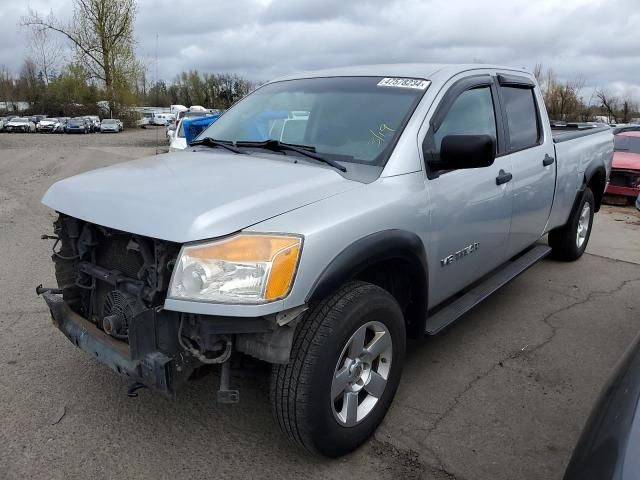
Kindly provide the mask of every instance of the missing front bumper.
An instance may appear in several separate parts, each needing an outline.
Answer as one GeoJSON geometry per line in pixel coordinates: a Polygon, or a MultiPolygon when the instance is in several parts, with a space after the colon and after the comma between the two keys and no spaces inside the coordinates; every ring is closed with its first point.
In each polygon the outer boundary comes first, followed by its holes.
{"type": "Polygon", "coordinates": [[[128,344],[113,338],[103,332],[93,324],[71,310],[60,295],[46,291],[41,294],[50,310],[54,324],[73,344],[122,376],[134,382],[139,382],[160,392],[169,397],[174,397],[178,386],[185,381],[192,369],[186,364],[178,363],[176,359],[158,351],[150,352],[137,356],[131,354],[131,350],[128,344]]]}

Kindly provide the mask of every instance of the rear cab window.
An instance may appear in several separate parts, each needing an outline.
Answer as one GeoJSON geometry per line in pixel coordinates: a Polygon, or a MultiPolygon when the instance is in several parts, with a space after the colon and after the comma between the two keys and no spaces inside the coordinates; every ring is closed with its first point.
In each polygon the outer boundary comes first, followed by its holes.
{"type": "Polygon", "coordinates": [[[534,92],[533,85],[504,85],[500,87],[500,94],[506,115],[508,140],[508,152],[515,152],[540,145],[542,137],[541,124],[536,100],[534,92]]]}

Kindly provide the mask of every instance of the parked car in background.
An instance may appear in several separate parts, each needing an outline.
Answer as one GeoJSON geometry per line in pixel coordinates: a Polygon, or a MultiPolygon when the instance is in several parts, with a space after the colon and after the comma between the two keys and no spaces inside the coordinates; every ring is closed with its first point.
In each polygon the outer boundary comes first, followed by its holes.
{"type": "Polygon", "coordinates": [[[188,147],[187,133],[185,130],[186,122],[193,119],[210,117],[210,122],[205,123],[208,125],[214,122],[220,115],[213,115],[201,112],[190,112],[191,114],[183,117],[179,122],[177,130],[167,130],[167,134],[169,141],[169,152],[183,150],[188,147]]]}
{"type": "Polygon", "coordinates": [[[47,115],[39,114],[41,115],[34,115],[28,118],[33,122],[33,123],[37,125],[42,119],[47,118],[47,115]]]}
{"type": "Polygon", "coordinates": [[[88,120],[84,117],[77,117],[69,119],[67,123],[65,130],[66,133],[81,133],[86,134],[90,132],[90,126],[88,120]]]}
{"type": "Polygon", "coordinates": [[[62,133],[64,128],[59,119],[55,118],[45,118],[39,121],[36,128],[39,133],[62,133]]]}
{"type": "Polygon", "coordinates": [[[64,130],[66,126],[68,121],[69,121],[70,117],[58,117],[58,119],[60,123],[62,132],[64,132],[64,130]]]}
{"type": "Polygon", "coordinates": [[[153,114],[152,112],[143,112],[141,118],[136,121],[136,126],[143,128],[152,124],[153,114]]]}
{"type": "Polygon", "coordinates": [[[613,128],[613,130],[614,134],[615,134],[632,131],[640,131],[640,125],[636,124],[629,124],[627,125],[613,128]]]}
{"type": "Polygon", "coordinates": [[[401,377],[407,339],[438,334],[512,279],[551,253],[557,260],[576,261],[585,251],[607,181],[613,155],[613,133],[608,126],[553,131],[534,75],[520,69],[493,66],[396,64],[334,69],[289,76],[266,84],[249,94],[203,131],[187,150],[114,165],[57,182],[44,194],[43,203],[59,215],[53,226],[57,248],[53,256],[58,287],[37,289],[48,305],[54,324],[74,345],[126,378],[174,398],[198,366],[220,364],[219,402],[237,403],[240,393],[230,385],[233,354],[242,353],[272,364],[271,403],[279,427],[296,443],[312,452],[334,457],[352,451],[372,435],[390,407],[401,377]],[[274,120],[306,117],[302,144],[284,143],[268,134],[274,120]]]}
{"type": "Polygon", "coordinates": [[[15,117],[7,122],[5,126],[5,131],[12,133],[36,133],[36,125],[30,118],[24,117],[15,117]]]}
{"type": "Polygon", "coordinates": [[[170,112],[174,114],[176,114],[181,111],[185,111],[188,110],[188,107],[178,104],[174,104],[176,105],[170,105],[170,112]]]}
{"type": "MultiPolygon", "coordinates": [[[[181,120],[186,116],[192,116],[192,117],[205,115],[205,113],[197,111],[191,112],[187,109],[183,110],[179,110],[176,115],[175,121],[167,125],[166,130],[166,135],[168,143],[171,145],[173,139],[178,136],[180,124],[181,120]]],[[[184,130],[180,134],[184,139],[184,130]]]]}
{"type": "Polygon", "coordinates": [[[172,113],[154,113],[152,119],[152,124],[158,126],[165,126],[175,121],[176,116],[172,113]]]}
{"type": "Polygon", "coordinates": [[[640,476],[640,335],[638,335],[618,362],[606,383],[603,387],[580,436],[564,475],[563,480],[637,480],[640,476]]]}
{"type": "Polygon", "coordinates": [[[640,130],[627,130],[619,133],[614,136],[614,154],[610,181],[606,193],[612,195],[619,195],[629,197],[633,199],[637,198],[640,193],[640,130]]]}
{"type": "Polygon", "coordinates": [[[100,127],[101,123],[100,118],[97,116],[88,116],[88,118],[90,122],[91,128],[93,132],[97,132],[100,131],[100,127]]]}
{"type": "Polygon", "coordinates": [[[169,143],[169,152],[183,150],[187,147],[184,131],[183,120],[181,119],[178,123],[177,129],[174,130],[170,129],[167,130],[167,135],[169,143]]]}
{"type": "Polygon", "coordinates": [[[206,109],[201,106],[196,105],[188,108],[189,109],[180,110],[175,114],[175,118],[173,124],[176,131],[178,127],[178,122],[185,117],[192,117],[201,116],[209,114],[216,114],[220,115],[222,113],[219,111],[214,111],[206,109]]]}
{"type": "Polygon", "coordinates": [[[10,117],[0,117],[0,132],[4,131],[5,124],[8,123],[10,117]]]}
{"type": "Polygon", "coordinates": [[[115,133],[119,133],[120,131],[120,125],[116,119],[103,119],[101,122],[100,128],[100,132],[103,133],[110,132],[115,133]]]}
{"type": "Polygon", "coordinates": [[[124,124],[122,120],[120,119],[115,119],[118,124],[120,132],[124,130],[124,124]]]}

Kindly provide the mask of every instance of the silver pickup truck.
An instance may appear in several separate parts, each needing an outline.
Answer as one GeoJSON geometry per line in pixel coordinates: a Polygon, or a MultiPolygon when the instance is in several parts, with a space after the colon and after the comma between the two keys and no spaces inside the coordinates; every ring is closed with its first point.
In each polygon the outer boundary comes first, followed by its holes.
{"type": "Polygon", "coordinates": [[[314,453],[335,457],[353,450],[372,434],[390,406],[400,380],[407,339],[436,334],[548,253],[561,260],[572,261],[583,255],[607,183],[613,154],[613,135],[608,127],[588,126],[552,131],[535,78],[524,70],[491,66],[411,64],[346,68],[293,75],[266,84],[236,104],[206,130],[186,150],[99,169],[57,182],[47,192],[42,202],[59,213],[54,225],[54,259],[58,288],[37,288],[47,302],[55,325],[78,347],[131,381],[130,394],[145,385],[173,398],[197,367],[220,365],[219,402],[237,402],[240,394],[229,385],[235,360],[247,355],[272,364],[271,402],[278,425],[291,439],[314,453]]]}

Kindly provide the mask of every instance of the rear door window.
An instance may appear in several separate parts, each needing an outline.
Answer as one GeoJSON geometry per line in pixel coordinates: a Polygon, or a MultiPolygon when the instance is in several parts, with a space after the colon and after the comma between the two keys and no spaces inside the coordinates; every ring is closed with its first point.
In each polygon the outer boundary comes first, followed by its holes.
{"type": "Polygon", "coordinates": [[[509,151],[512,152],[536,146],[540,143],[541,134],[537,108],[533,89],[529,88],[515,87],[506,86],[501,88],[501,94],[507,116],[508,131],[509,137],[509,151]]]}

